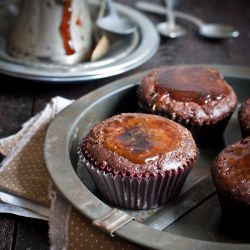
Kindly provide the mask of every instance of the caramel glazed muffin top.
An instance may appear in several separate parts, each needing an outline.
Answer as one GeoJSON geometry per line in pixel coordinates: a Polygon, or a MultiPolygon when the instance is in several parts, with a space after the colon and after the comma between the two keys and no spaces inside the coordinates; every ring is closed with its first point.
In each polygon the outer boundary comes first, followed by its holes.
{"type": "Polygon", "coordinates": [[[241,125],[244,129],[246,131],[246,135],[250,136],[250,98],[246,99],[248,100],[245,100],[241,107],[239,111],[239,118],[241,125]]]}
{"type": "Polygon", "coordinates": [[[164,175],[165,171],[174,170],[178,170],[178,168],[187,167],[195,161],[197,157],[197,147],[189,131],[180,125],[166,118],[154,115],[135,113],[124,113],[110,118],[97,124],[90,132],[85,139],[82,146],[82,154],[95,166],[102,168],[106,166],[112,169],[112,173],[117,173],[133,175],[142,175],[147,176],[160,174],[164,175]]]}
{"type": "Polygon", "coordinates": [[[229,196],[235,200],[242,201],[250,207],[250,137],[247,138],[227,147],[218,155],[213,164],[212,169],[212,174],[214,178],[214,182],[216,187],[222,192],[229,193],[229,196]]]}
{"type": "Polygon", "coordinates": [[[154,70],[145,77],[138,89],[139,104],[142,108],[154,113],[159,113],[167,116],[172,119],[180,118],[201,125],[215,123],[221,120],[229,114],[235,109],[237,102],[237,98],[235,93],[231,86],[226,83],[223,77],[216,69],[211,68],[184,66],[172,66],[154,70]]]}

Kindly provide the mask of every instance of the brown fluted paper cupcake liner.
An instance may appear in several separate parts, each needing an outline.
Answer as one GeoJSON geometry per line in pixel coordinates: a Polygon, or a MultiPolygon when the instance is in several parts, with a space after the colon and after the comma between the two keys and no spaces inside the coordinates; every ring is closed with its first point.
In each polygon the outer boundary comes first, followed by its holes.
{"type": "Polygon", "coordinates": [[[102,195],[107,201],[116,206],[129,209],[151,209],[167,203],[173,199],[180,191],[190,171],[193,164],[191,162],[184,166],[179,168],[176,170],[166,171],[164,177],[163,175],[144,177],[122,175],[121,173],[116,174],[106,169],[101,169],[97,166],[95,166],[90,162],[80,153],[80,157],[81,163],[85,165],[93,178],[97,187],[102,195]]]}

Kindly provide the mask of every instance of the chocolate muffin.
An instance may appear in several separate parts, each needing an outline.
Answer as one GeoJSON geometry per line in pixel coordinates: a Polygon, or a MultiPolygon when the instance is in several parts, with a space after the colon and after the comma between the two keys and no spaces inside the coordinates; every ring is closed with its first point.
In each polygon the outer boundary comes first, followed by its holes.
{"type": "Polygon", "coordinates": [[[135,113],[124,113],[110,118],[97,124],[89,133],[83,141],[80,150],[80,159],[88,169],[103,197],[112,204],[125,208],[136,209],[149,209],[165,204],[176,196],[180,190],[197,157],[197,148],[190,132],[182,126],[166,118],[154,115],[135,113]]]}
{"type": "Polygon", "coordinates": [[[237,103],[237,98],[233,89],[225,81],[222,75],[216,69],[212,68],[185,66],[171,66],[157,69],[149,73],[142,81],[138,89],[138,94],[139,104],[142,109],[147,112],[161,115],[171,119],[181,124],[189,129],[192,133],[194,138],[198,143],[202,143],[216,139],[220,139],[237,103]]]}
{"type": "Polygon", "coordinates": [[[212,174],[215,186],[220,200],[223,216],[230,221],[239,223],[241,226],[246,225],[250,228],[250,137],[248,137],[231,145],[227,147],[218,155],[213,164],[212,169],[212,174]]]}
{"type": "Polygon", "coordinates": [[[241,130],[243,138],[249,136],[250,136],[250,98],[248,98],[242,105],[239,111],[238,116],[241,130]]]}

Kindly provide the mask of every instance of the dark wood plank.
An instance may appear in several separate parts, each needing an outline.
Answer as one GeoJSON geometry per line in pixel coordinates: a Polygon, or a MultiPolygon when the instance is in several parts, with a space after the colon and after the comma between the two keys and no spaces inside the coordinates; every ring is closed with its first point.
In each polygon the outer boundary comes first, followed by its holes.
{"type": "MultiPolygon", "coordinates": [[[[0,104],[0,138],[10,135],[18,131],[22,124],[31,116],[33,105],[33,94],[27,89],[23,89],[21,90],[11,84],[6,84],[6,76],[1,79],[0,104]]],[[[11,249],[15,243],[15,233],[16,223],[15,221],[17,217],[13,215],[6,215],[2,214],[4,215],[0,215],[0,249],[11,249]]],[[[0,162],[3,158],[3,156],[0,156],[0,162]]]]}
{"type": "Polygon", "coordinates": [[[32,113],[33,108],[34,96],[34,90],[30,87],[29,82],[23,79],[14,78],[0,74],[1,85],[0,92],[0,138],[10,135],[18,131],[22,124],[30,118],[32,113]]]}
{"type": "Polygon", "coordinates": [[[33,104],[33,97],[27,94],[11,93],[5,93],[7,92],[0,94],[0,137],[4,137],[14,133],[19,129],[22,124],[30,118],[33,104]]]}
{"type": "MultiPolygon", "coordinates": [[[[13,77],[14,82],[9,84],[4,85],[1,89],[0,98],[0,138],[16,132],[21,127],[22,123],[28,120],[33,114],[34,91],[36,87],[31,81],[20,80],[13,77]],[[19,86],[15,84],[20,84],[19,86]]],[[[0,249],[48,249],[49,244],[48,241],[48,226],[47,222],[31,219],[24,218],[16,216],[8,217],[1,215],[0,218],[0,249]]],[[[3,75],[1,79],[8,79],[10,78],[3,75]]]]}
{"type": "Polygon", "coordinates": [[[13,241],[15,240],[14,235],[15,237],[15,216],[2,214],[0,216],[0,249],[4,250],[8,250],[12,249],[13,241]]]}
{"type": "Polygon", "coordinates": [[[49,249],[48,228],[48,223],[43,221],[34,219],[30,219],[19,217],[17,220],[18,224],[17,228],[17,232],[15,245],[15,249],[18,250],[27,250],[25,249],[34,250],[44,250],[49,249]]]}
{"type": "Polygon", "coordinates": [[[64,97],[70,99],[76,99],[105,84],[105,82],[109,81],[106,78],[106,81],[95,81],[95,83],[91,82],[90,83],[86,82],[83,84],[78,84],[73,82],[65,85],[66,84],[61,84],[45,85],[41,83],[36,86],[36,92],[34,109],[34,113],[41,111],[50,100],[52,98],[56,96],[59,96],[64,97]]]}

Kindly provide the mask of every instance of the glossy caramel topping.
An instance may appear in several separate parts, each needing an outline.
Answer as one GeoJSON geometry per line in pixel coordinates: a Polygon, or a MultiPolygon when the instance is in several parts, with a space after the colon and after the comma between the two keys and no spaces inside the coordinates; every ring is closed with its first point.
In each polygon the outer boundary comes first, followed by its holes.
{"type": "Polygon", "coordinates": [[[176,127],[176,124],[163,118],[127,115],[122,119],[113,121],[106,127],[104,131],[105,135],[104,142],[105,147],[123,157],[136,164],[141,164],[149,162],[150,160],[157,159],[159,156],[175,150],[178,145],[180,139],[178,135],[179,135],[178,127],[176,127]]]}
{"type": "Polygon", "coordinates": [[[70,30],[70,23],[72,11],[72,0],[64,0],[63,13],[63,17],[60,26],[60,33],[62,37],[64,45],[64,48],[67,55],[71,55],[75,53],[75,50],[73,49],[71,44],[72,42],[70,30]]]}
{"type": "Polygon", "coordinates": [[[230,167],[229,171],[233,173],[233,174],[237,176],[241,175],[245,178],[243,179],[250,181],[250,143],[247,144],[240,145],[236,145],[238,146],[233,148],[233,154],[227,159],[227,163],[230,167]]]}
{"type": "Polygon", "coordinates": [[[177,101],[184,102],[194,102],[202,105],[212,100],[219,100],[229,93],[229,90],[225,84],[224,80],[217,70],[210,68],[197,67],[179,66],[173,66],[165,69],[160,73],[156,82],[156,91],[163,95],[170,95],[171,98],[177,101]]]}

